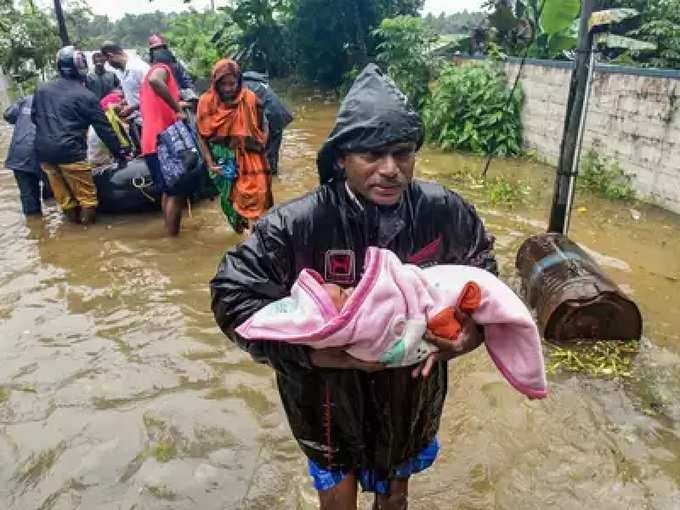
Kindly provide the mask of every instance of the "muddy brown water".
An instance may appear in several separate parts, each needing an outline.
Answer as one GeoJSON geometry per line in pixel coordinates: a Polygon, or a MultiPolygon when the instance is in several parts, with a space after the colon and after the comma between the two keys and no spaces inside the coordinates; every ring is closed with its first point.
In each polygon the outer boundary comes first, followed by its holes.
{"type": "MultiPolygon", "coordinates": [[[[305,473],[305,462],[291,436],[277,396],[272,372],[229,344],[215,326],[209,308],[208,283],[224,250],[239,240],[228,230],[215,202],[196,205],[179,239],[164,239],[159,215],[104,216],[90,229],[64,224],[52,204],[44,219],[23,219],[12,175],[3,171],[0,175],[0,509],[314,509],[315,497],[305,473]]],[[[604,379],[562,373],[550,377],[552,395],[543,402],[528,402],[503,382],[482,349],[451,364],[452,382],[441,429],[442,453],[435,467],[412,482],[412,509],[679,509],[680,501],[680,218],[650,206],[633,205],[642,215],[636,221],[628,203],[611,202],[580,193],[571,233],[640,304],[645,318],[645,339],[631,380],[604,379]]],[[[419,175],[453,187],[475,203],[495,237],[502,276],[517,288],[513,257],[524,238],[544,230],[552,187],[551,169],[529,161],[500,161],[493,164],[490,176],[503,175],[530,187],[524,200],[511,206],[491,200],[485,188],[458,176],[465,168],[478,173],[482,163],[476,158],[424,150],[419,157],[419,175]]],[[[282,174],[274,186],[278,202],[297,196],[316,185],[314,157],[334,118],[335,105],[317,97],[297,102],[297,119],[285,137],[282,174]]],[[[10,131],[2,127],[3,148],[10,131]]]]}

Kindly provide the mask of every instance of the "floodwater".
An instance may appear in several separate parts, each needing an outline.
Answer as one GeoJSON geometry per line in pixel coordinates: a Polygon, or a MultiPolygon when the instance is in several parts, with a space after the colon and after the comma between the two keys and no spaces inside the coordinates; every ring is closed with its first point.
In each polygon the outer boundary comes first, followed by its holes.
{"type": "MultiPolygon", "coordinates": [[[[0,509],[311,509],[316,499],[305,474],[305,463],[287,427],[270,369],[256,364],[229,343],[215,327],[209,307],[208,283],[222,253],[239,238],[228,230],[215,202],[196,205],[179,239],[165,239],[159,215],[106,216],[89,228],[64,224],[52,205],[44,219],[23,219],[11,173],[0,173],[0,509]]],[[[482,349],[451,364],[452,382],[441,429],[442,454],[436,466],[412,482],[412,509],[679,509],[680,497],[680,218],[652,207],[609,202],[580,193],[571,232],[640,305],[645,318],[645,337],[631,380],[604,379],[562,373],[550,377],[552,395],[545,401],[531,403],[514,392],[499,376],[482,349]]],[[[495,203],[477,183],[457,176],[464,170],[479,172],[479,159],[424,150],[419,159],[419,176],[442,181],[476,203],[496,241],[502,276],[515,287],[514,256],[524,238],[544,230],[553,180],[549,168],[527,161],[495,162],[490,173],[528,184],[526,200],[513,205],[495,203]]],[[[336,106],[318,98],[298,101],[296,121],[286,135],[281,176],[275,186],[277,201],[291,198],[315,186],[314,156],[332,122],[336,106]]],[[[3,148],[10,132],[2,127],[3,148]]]]}

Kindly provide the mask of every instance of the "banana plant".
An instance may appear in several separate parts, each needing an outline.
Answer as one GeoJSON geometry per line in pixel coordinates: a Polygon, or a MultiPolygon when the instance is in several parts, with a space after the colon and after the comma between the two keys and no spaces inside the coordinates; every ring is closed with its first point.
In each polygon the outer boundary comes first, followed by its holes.
{"type": "MultiPolygon", "coordinates": [[[[578,32],[578,18],[581,8],[581,0],[492,0],[485,5],[494,9],[488,20],[500,34],[512,34],[515,40],[523,40],[529,45],[528,56],[540,58],[554,58],[568,56],[568,52],[576,47],[578,32]]],[[[651,44],[629,38],[606,33],[608,27],[639,15],[638,10],[621,8],[595,12],[590,23],[591,29],[599,33],[597,37],[598,43],[609,49],[621,48],[636,51],[647,51],[656,49],[651,44]]],[[[508,42],[507,35],[504,42],[508,42]]]]}

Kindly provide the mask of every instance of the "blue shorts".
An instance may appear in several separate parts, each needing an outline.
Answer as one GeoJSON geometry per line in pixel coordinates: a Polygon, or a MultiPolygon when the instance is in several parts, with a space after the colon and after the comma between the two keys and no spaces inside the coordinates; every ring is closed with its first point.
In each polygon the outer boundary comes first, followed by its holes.
{"type": "MultiPolygon", "coordinates": [[[[428,469],[435,461],[441,446],[436,437],[417,455],[396,468],[390,478],[405,478],[428,469]]],[[[350,470],[324,470],[312,461],[308,460],[309,473],[313,480],[314,486],[317,491],[324,492],[330,490],[344,480],[350,470]]],[[[364,492],[371,492],[379,494],[388,494],[390,481],[378,479],[374,471],[367,469],[362,469],[357,472],[358,479],[364,492]]]]}

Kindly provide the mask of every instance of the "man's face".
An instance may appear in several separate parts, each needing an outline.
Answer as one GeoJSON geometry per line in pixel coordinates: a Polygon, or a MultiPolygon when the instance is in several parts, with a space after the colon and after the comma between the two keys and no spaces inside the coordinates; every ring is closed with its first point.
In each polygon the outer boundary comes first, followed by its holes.
{"type": "Polygon", "coordinates": [[[412,179],[415,165],[415,155],[416,147],[415,143],[406,142],[388,145],[376,150],[368,152],[350,153],[339,158],[338,163],[345,171],[347,181],[351,189],[368,200],[378,205],[390,206],[398,203],[403,193],[412,179]]]}
{"type": "Polygon", "coordinates": [[[127,62],[127,58],[124,52],[119,53],[107,53],[105,57],[107,62],[113,67],[120,70],[125,70],[126,62],[127,62]]]}
{"type": "Polygon", "coordinates": [[[233,74],[227,74],[221,78],[217,84],[220,96],[223,99],[229,101],[233,100],[236,95],[238,91],[238,80],[233,74]]]}
{"type": "Polygon", "coordinates": [[[105,67],[104,67],[107,60],[103,55],[99,56],[93,57],[93,61],[95,70],[96,73],[101,74],[105,71],[105,67]]]}

